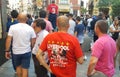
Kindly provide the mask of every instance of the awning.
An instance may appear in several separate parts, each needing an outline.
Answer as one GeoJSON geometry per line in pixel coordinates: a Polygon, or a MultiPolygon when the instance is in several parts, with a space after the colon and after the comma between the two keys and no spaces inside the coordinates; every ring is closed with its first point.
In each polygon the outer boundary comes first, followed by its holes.
{"type": "Polygon", "coordinates": [[[70,10],[70,6],[68,4],[64,5],[60,4],[62,5],[59,4],[58,6],[59,8],[59,12],[69,12],[70,10]]]}

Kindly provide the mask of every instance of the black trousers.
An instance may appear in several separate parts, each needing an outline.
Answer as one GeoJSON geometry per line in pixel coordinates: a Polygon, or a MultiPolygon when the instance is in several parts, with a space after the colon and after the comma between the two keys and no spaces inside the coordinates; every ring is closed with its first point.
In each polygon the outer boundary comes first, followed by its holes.
{"type": "Polygon", "coordinates": [[[51,74],[51,77],[57,77],[53,74],[51,74]]]}
{"type": "Polygon", "coordinates": [[[36,76],[37,77],[49,77],[48,74],[48,72],[46,68],[45,68],[41,65],[40,64],[36,57],[36,55],[32,54],[32,58],[33,58],[34,65],[36,76]]]}

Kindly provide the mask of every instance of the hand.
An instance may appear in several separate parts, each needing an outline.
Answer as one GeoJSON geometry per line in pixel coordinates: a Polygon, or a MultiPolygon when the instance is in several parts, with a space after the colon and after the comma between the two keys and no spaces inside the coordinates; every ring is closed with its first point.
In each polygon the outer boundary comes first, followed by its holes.
{"type": "Polygon", "coordinates": [[[96,72],[96,70],[93,70],[91,74],[92,75],[94,75],[96,72]]]}
{"type": "Polygon", "coordinates": [[[96,73],[96,70],[94,70],[90,73],[92,74],[87,74],[87,77],[90,77],[96,73]]]}
{"type": "Polygon", "coordinates": [[[5,55],[6,59],[10,59],[11,56],[10,52],[5,52],[5,55]]]}
{"type": "Polygon", "coordinates": [[[53,73],[51,69],[49,67],[48,71],[51,73],[53,73]]]}

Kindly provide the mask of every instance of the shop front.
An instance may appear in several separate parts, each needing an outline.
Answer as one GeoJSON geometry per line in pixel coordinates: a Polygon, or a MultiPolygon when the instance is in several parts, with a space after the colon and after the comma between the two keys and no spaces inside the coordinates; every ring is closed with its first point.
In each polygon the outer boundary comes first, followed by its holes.
{"type": "Polygon", "coordinates": [[[59,7],[59,15],[65,15],[69,13],[70,11],[70,6],[68,5],[58,5],[59,7]]]}

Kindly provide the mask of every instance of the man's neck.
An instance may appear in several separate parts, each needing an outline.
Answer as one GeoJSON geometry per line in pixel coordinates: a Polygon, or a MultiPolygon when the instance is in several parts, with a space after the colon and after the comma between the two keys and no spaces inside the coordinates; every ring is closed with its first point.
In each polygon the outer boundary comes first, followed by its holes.
{"type": "Polygon", "coordinates": [[[65,29],[61,29],[59,30],[58,31],[58,32],[62,32],[67,33],[67,30],[65,29]]]}
{"type": "Polygon", "coordinates": [[[99,33],[98,37],[100,38],[101,37],[105,35],[106,35],[106,33],[102,34],[104,33],[99,33]]]}

